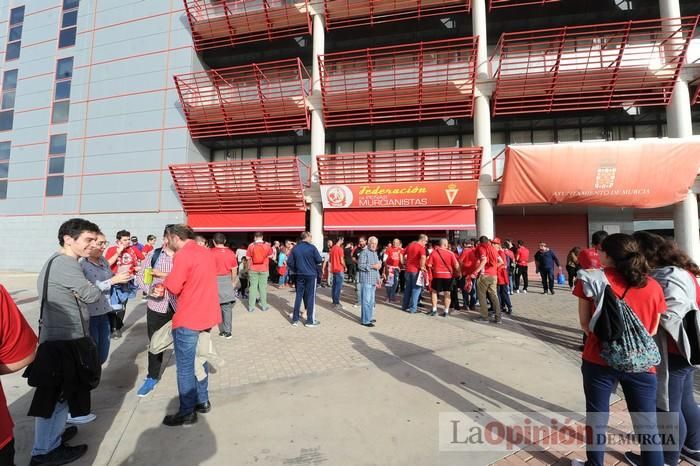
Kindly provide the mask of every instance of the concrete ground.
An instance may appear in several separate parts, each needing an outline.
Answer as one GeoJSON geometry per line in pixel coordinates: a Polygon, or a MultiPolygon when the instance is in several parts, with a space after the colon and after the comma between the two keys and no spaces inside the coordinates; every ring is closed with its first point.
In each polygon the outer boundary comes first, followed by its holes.
{"type": "MultiPolygon", "coordinates": [[[[214,338],[216,348],[227,363],[210,376],[210,394],[213,410],[192,427],[171,428],[160,425],[164,415],[178,409],[174,359],[169,352],[161,383],[149,397],[139,399],[135,394],[146,374],[146,346],[145,305],[140,299],[130,302],[123,339],[112,340],[111,355],[104,368],[101,384],[93,393],[93,410],[98,420],[82,427],[73,443],[88,443],[88,452],[79,465],[409,465],[446,465],[553,464],[571,452],[566,451],[534,456],[501,449],[491,450],[444,451],[439,442],[440,413],[462,413],[478,425],[503,412],[580,412],[584,409],[575,299],[563,288],[554,296],[544,296],[532,285],[529,294],[513,295],[515,314],[500,326],[471,322],[476,313],[458,313],[448,318],[405,314],[395,305],[383,304],[384,290],[378,290],[377,327],[360,327],[351,284],[343,290],[344,310],[332,310],[328,289],[318,290],[319,328],[292,327],[287,317],[295,296],[287,289],[270,288],[270,311],[248,313],[240,302],[234,308],[234,339],[214,338]]],[[[33,419],[26,416],[32,393],[18,373],[1,378],[14,419],[18,466],[28,464],[33,436],[33,419]]],[[[35,275],[4,274],[0,278],[33,325],[39,317],[35,275]]]]}

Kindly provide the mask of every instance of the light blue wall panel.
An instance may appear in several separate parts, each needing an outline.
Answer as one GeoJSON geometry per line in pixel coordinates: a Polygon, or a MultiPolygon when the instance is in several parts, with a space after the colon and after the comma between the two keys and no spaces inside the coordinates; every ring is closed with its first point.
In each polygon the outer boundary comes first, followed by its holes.
{"type": "Polygon", "coordinates": [[[82,212],[124,212],[153,211],[157,210],[158,193],[153,188],[153,175],[149,173],[141,174],[94,176],[84,178],[84,183],[82,205],[82,212]]]}

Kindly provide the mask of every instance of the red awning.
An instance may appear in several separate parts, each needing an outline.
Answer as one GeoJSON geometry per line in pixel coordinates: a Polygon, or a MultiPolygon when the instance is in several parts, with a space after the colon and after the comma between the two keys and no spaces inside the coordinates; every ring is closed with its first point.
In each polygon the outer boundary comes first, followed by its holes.
{"type": "Polygon", "coordinates": [[[414,230],[466,230],[475,229],[475,208],[419,208],[417,209],[329,209],[324,211],[324,230],[329,231],[356,231],[360,230],[367,231],[414,230]]]}
{"type": "Polygon", "coordinates": [[[506,164],[499,199],[499,205],[576,204],[621,207],[654,208],[673,204],[684,200],[700,169],[700,140],[692,139],[671,140],[649,140],[519,146],[508,147],[506,151],[506,164]]]}
{"type": "Polygon", "coordinates": [[[284,212],[264,212],[248,213],[244,212],[232,213],[189,213],[188,218],[188,225],[196,231],[234,232],[239,231],[249,232],[260,231],[268,232],[273,231],[302,231],[306,230],[305,211],[288,211],[284,212]]]}

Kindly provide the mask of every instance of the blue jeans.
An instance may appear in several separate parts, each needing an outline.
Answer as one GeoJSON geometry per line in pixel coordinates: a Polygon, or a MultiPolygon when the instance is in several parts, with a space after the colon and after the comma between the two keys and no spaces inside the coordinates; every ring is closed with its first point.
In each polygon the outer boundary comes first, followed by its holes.
{"type": "Polygon", "coordinates": [[[68,402],[58,402],[55,406],[53,414],[50,418],[35,417],[35,438],[31,456],[42,455],[49,453],[57,448],[61,445],[61,436],[65,429],[66,423],[69,413],[68,402]]]}
{"type": "Polygon", "coordinates": [[[700,409],[695,401],[693,389],[695,368],[689,365],[683,357],[676,355],[669,355],[668,365],[669,369],[668,391],[670,412],[679,414],[678,418],[679,424],[679,440],[676,448],[664,451],[665,463],[671,465],[678,464],[681,446],[685,446],[692,450],[700,450],[700,409]]]}
{"type": "Polygon", "coordinates": [[[361,316],[362,324],[369,324],[374,317],[375,298],[376,290],[376,284],[360,284],[362,291],[361,316]]]}
{"type": "Polygon", "coordinates": [[[422,293],[422,287],[416,285],[416,283],[419,272],[405,272],[405,289],[402,304],[402,309],[406,310],[412,313],[417,312],[417,308],[421,293],[422,293]]]}
{"type": "Polygon", "coordinates": [[[396,295],[399,284],[400,278],[400,269],[397,267],[393,267],[393,276],[394,281],[392,286],[386,287],[387,293],[387,298],[393,301],[396,295]]]}
{"type": "Polygon", "coordinates": [[[317,276],[315,275],[296,275],[296,295],[294,307],[293,321],[296,322],[300,320],[300,311],[302,300],[304,304],[307,312],[307,322],[315,322],[315,317],[314,312],[317,276]]]}
{"type": "MultiPolygon", "coordinates": [[[[586,402],[586,424],[587,466],[604,466],[605,438],[609,416],[609,407],[610,397],[619,381],[623,389],[628,409],[631,414],[635,435],[656,435],[658,431],[656,421],[656,394],[657,384],[656,373],[624,373],[611,368],[583,361],[582,366],[583,383],[586,402]]],[[[646,466],[664,466],[664,457],[661,445],[646,445],[641,445],[642,462],[646,466]]]]}
{"type": "MultiPolygon", "coordinates": [[[[176,369],[180,406],[178,413],[183,415],[190,414],[195,411],[195,405],[208,402],[208,376],[201,382],[196,379],[195,372],[195,361],[198,342],[200,331],[180,327],[172,330],[176,363],[176,369]]],[[[204,363],[204,367],[208,372],[208,364],[204,363]]]]}
{"type": "Polygon", "coordinates": [[[96,343],[98,355],[101,364],[104,364],[108,358],[110,346],[110,336],[111,332],[110,327],[110,322],[108,314],[96,316],[90,316],[90,325],[89,329],[90,335],[96,343]]]}
{"type": "Polygon", "coordinates": [[[332,300],[333,304],[340,304],[340,300],[341,292],[344,281],[344,272],[335,272],[331,275],[333,276],[332,285],[332,300]]]}
{"type": "Polygon", "coordinates": [[[286,283],[288,278],[288,274],[286,272],[284,275],[280,275],[279,278],[278,282],[279,286],[284,286],[286,283]]]}

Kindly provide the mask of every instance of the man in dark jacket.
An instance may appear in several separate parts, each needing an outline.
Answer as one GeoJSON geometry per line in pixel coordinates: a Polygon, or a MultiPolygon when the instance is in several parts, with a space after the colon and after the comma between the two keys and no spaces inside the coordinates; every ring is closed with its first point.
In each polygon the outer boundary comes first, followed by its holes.
{"type": "Polygon", "coordinates": [[[554,296],[554,275],[555,265],[558,271],[561,269],[559,260],[554,252],[549,248],[545,242],[540,242],[538,251],[535,255],[536,272],[540,274],[543,287],[543,294],[547,294],[548,290],[554,296]]]}
{"type": "Polygon", "coordinates": [[[298,326],[300,317],[300,306],[303,299],[307,312],[307,317],[305,326],[312,328],[318,326],[319,322],[315,318],[314,309],[315,301],[316,285],[318,281],[318,270],[323,260],[317,248],[311,243],[312,237],[309,232],[303,232],[300,238],[301,241],[293,248],[287,262],[289,268],[292,274],[296,275],[296,296],[292,321],[292,326],[298,326]]]}

